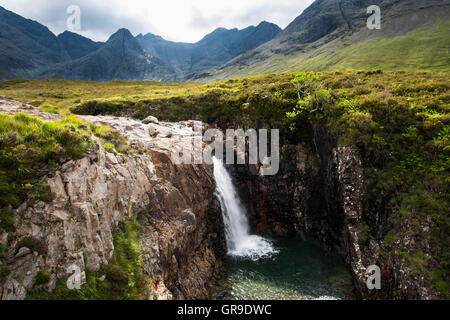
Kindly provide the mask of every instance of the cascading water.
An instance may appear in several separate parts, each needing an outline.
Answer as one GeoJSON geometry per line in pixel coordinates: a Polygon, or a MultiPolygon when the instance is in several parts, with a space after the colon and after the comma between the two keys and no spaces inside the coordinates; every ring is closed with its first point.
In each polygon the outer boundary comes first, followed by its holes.
{"type": "Polygon", "coordinates": [[[327,253],[320,247],[305,242],[297,238],[292,239],[279,237],[272,242],[262,237],[250,234],[250,229],[245,209],[240,200],[231,178],[220,159],[214,158],[214,174],[216,182],[216,193],[220,202],[224,221],[228,251],[229,255],[239,259],[230,259],[228,266],[229,272],[227,279],[222,286],[218,286],[215,293],[216,299],[258,300],[273,299],[277,300],[292,299],[334,299],[351,298],[353,288],[351,277],[342,261],[332,255],[327,253]],[[277,250],[272,244],[276,243],[277,250]]]}
{"type": "Polygon", "coordinates": [[[216,182],[216,190],[221,206],[224,221],[228,252],[229,255],[253,260],[257,260],[264,257],[269,257],[279,252],[273,247],[272,242],[262,237],[255,235],[251,235],[248,220],[246,216],[246,211],[241,202],[232,181],[231,177],[225,168],[222,161],[214,157],[213,161],[214,165],[214,174],[216,182]]]}

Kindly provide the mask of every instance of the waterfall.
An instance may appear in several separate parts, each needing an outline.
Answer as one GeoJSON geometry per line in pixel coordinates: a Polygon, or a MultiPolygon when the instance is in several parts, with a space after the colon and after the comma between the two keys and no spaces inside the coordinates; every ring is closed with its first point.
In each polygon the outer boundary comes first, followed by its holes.
{"type": "Polygon", "coordinates": [[[222,161],[214,157],[213,161],[214,165],[214,175],[216,183],[216,193],[220,201],[224,222],[228,253],[229,255],[238,257],[247,258],[253,260],[257,260],[261,258],[270,256],[277,253],[270,241],[260,236],[250,234],[250,229],[248,220],[246,215],[246,211],[240,200],[232,181],[231,177],[226,170],[222,161]]]}

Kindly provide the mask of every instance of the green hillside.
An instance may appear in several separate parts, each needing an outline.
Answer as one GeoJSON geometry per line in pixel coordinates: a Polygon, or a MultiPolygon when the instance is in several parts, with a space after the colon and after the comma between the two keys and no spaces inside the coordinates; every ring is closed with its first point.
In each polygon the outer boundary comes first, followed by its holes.
{"type": "Polygon", "coordinates": [[[296,68],[302,68],[306,70],[340,70],[381,68],[385,70],[427,70],[439,72],[446,72],[450,71],[450,58],[449,54],[450,42],[450,21],[440,21],[432,27],[423,27],[400,36],[388,38],[380,38],[367,40],[346,46],[335,52],[334,51],[323,53],[314,58],[310,58],[300,64],[295,65],[296,68]]]}
{"type": "Polygon", "coordinates": [[[450,57],[449,53],[450,45],[450,21],[440,21],[432,26],[428,25],[401,35],[392,37],[372,38],[354,43],[340,38],[321,47],[304,53],[295,52],[288,55],[274,54],[270,52],[264,52],[270,56],[267,60],[258,61],[245,68],[236,64],[231,64],[221,69],[210,70],[210,75],[200,80],[205,81],[220,80],[235,77],[253,75],[264,73],[279,73],[293,71],[355,70],[379,68],[385,70],[424,70],[438,72],[450,72],[450,57]]]}

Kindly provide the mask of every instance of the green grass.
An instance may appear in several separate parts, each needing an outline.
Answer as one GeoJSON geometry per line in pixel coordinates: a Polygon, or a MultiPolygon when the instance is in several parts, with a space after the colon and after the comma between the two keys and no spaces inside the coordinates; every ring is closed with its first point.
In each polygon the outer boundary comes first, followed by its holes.
{"type": "Polygon", "coordinates": [[[14,99],[37,107],[41,106],[45,112],[60,113],[79,103],[91,100],[104,98],[116,100],[126,100],[147,99],[161,97],[174,96],[187,93],[195,93],[196,89],[202,85],[191,83],[180,84],[176,83],[145,82],[123,81],[114,81],[106,83],[100,82],[80,81],[60,80],[56,79],[44,80],[34,80],[18,79],[2,82],[0,82],[0,95],[14,99]]]}
{"type": "Polygon", "coordinates": [[[47,270],[41,270],[37,273],[36,277],[35,282],[37,285],[42,285],[46,284],[50,281],[51,277],[47,270]]]}
{"type": "Polygon", "coordinates": [[[330,50],[319,55],[296,64],[294,68],[309,71],[332,70],[351,70],[379,68],[383,70],[426,70],[438,72],[450,72],[450,36],[449,32],[450,26],[450,21],[445,22],[441,21],[432,26],[426,26],[400,36],[369,39],[344,47],[336,51],[330,50]]]}
{"type": "Polygon", "coordinates": [[[54,123],[46,123],[34,117],[23,114],[17,114],[13,116],[0,114],[0,218],[2,229],[12,229],[11,213],[8,208],[18,206],[26,199],[34,198],[48,201],[51,196],[46,183],[46,176],[49,171],[65,161],[82,157],[92,145],[89,129],[80,127],[80,122],[73,117],[54,123]]]}
{"type": "Polygon", "coordinates": [[[70,113],[67,109],[63,109],[59,107],[54,106],[48,103],[38,104],[39,103],[34,103],[37,107],[38,105],[40,106],[39,111],[49,113],[65,115],[70,115],[70,113]]]}

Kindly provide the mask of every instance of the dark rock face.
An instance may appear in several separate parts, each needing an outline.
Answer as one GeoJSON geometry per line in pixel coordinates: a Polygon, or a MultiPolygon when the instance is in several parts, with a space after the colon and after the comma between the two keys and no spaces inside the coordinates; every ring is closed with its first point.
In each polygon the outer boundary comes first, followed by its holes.
{"type": "Polygon", "coordinates": [[[154,56],[166,62],[173,67],[177,71],[178,77],[182,78],[187,74],[220,65],[225,63],[237,56],[258,46],[271,40],[279,34],[281,30],[277,25],[266,22],[261,22],[257,27],[251,26],[242,30],[234,29],[230,30],[222,28],[219,28],[196,43],[178,43],[165,40],[159,36],[151,34],[139,35],[136,37],[144,49],[154,56]]]}
{"type": "MultiPolygon", "coordinates": [[[[366,299],[430,299],[439,295],[428,288],[424,279],[419,276],[409,276],[410,270],[403,257],[389,248],[383,243],[380,230],[387,227],[385,218],[389,213],[379,204],[381,195],[370,189],[365,179],[364,166],[359,155],[354,149],[347,147],[337,147],[337,138],[332,136],[322,127],[312,127],[311,141],[306,141],[295,145],[289,144],[282,146],[280,153],[280,170],[278,175],[263,177],[258,174],[259,170],[253,166],[235,166],[229,168],[244,200],[247,204],[254,231],[262,234],[299,235],[306,239],[317,240],[326,245],[329,249],[340,253],[347,263],[353,276],[355,287],[359,296],[366,299]],[[381,268],[382,289],[369,291],[366,284],[367,277],[366,270],[370,265],[377,265],[381,268]],[[378,218],[370,219],[376,210],[378,218]]],[[[402,246],[403,251],[412,250],[411,246],[402,246]]]]}
{"type": "MultiPolygon", "coordinates": [[[[173,295],[174,299],[207,299],[211,298],[211,288],[222,279],[224,272],[223,262],[226,254],[226,244],[224,235],[223,222],[220,207],[218,200],[214,198],[204,217],[199,216],[191,233],[186,234],[180,229],[168,243],[167,238],[160,238],[160,249],[162,262],[162,278],[164,283],[173,295]],[[172,246],[175,242],[178,246],[172,246]]],[[[151,269],[155,265],[146,265],[151,269]]],[[[165,234],[165,230],[161,228],[162,234],[165,234]]],[[[154,227],[147,225],[146,229],[154,227]]]]}
{"type": "Polygon", "coordinates": [[[46,27],[34,21],[26,19],[12,12],[0,7],[0,80],[4,80],[13,77],[27,77],[40,68],[56,63],[70,60],[68,54],[63,50],[61,45],[56,36],[46,27]]]}
{"type": "Polygon", "coordinates": [[[76,60],[66,63],[55,65],[38,76],[41,78],[58,78],[78,80],[107,81],[116,80],[169,80],[173,79],[174,75],[172,68],[160,60],[145,53],[139,43],[127,29],[121,29],[111,36],[110,38],[102,48],[88,55],[76,60]]]}
{"type": "Polygon", "coordinates": [[[348,30],[356,27],[360,27],[365,24],[367,18],[366,9],[371,5],[379,5],[384,1],[380,0],[361,0],[357,1],[329,0],[317,0],[289,25],[280,35],[280,39],[295,43],[311,43],[339,29],[348,30]]]}
{"type": "Polygon", "coordinates": [[[99,49],[104,43],[99,42],[95,42],[78,34],[66,31],[59,35],[58,34],[58,39],[72,60],[78,59],[91,53],[99,49]]]}

